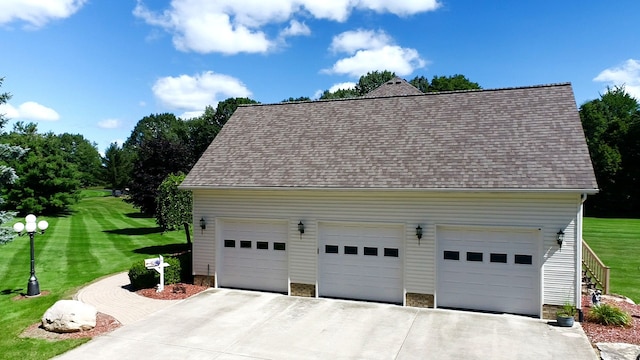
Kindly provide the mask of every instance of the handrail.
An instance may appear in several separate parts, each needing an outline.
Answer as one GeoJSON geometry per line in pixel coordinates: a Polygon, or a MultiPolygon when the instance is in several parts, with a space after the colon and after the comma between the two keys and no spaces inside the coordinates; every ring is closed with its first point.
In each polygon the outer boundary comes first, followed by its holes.
{"type": "Polygon", "coordinates": [[[582,242],[582,263],[583,267],[587,272],[591,279],[592,278],[596,285],[600,287],[604,294],[608,294],[610,290],[610,267],[606,266],[584,240],[582,242]]]}

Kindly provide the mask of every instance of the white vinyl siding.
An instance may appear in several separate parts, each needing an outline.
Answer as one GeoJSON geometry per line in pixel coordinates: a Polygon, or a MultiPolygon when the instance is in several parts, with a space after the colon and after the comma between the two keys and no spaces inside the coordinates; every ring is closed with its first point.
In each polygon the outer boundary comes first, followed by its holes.
{"type": "Polygon", "coordinates": [[[542,258],[542,286],[544,294],[543,304],[561,304],[574,294],[576,274],[575,255],[575,225],[580,203],[580,195],[576,193],[483,193],[465,192],[375,191],[293,190],[195,190],[194,195],[194,274],[206,275],[208,263],[213,272],[215,255],[214,230],[210,228],[216,217],[245,219],[250,218],[288,221],[289,242],[289,278],[292,283],[317,284],[318,221],[339,221],[393,224],[404,226],[404,291],[414,293],[435,294],[436,283],[435,272],[435,229],[438,224],[488,226],[511,226],[541,229],[543,241],[542,258]],[[560,251],[556,242],[556,234],[561,228],[565,233],[565,243],[560,251]],[[423,229],[423,237],[419,245],[415,233],[415,227],[419,224],[423,229]],[[197,225],[200,217],[207,219],[207,229],[201,232],[197,225]],[[300,220],[305,224],[305,232],[301,237],[296,227],[300,220]]]}

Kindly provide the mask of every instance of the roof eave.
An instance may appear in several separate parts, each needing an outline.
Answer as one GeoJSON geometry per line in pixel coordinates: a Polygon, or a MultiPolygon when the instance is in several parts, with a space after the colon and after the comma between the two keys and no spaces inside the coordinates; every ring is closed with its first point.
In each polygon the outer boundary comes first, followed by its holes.
{"type": "Polygon", "coordinates": [[[221,186],[199,185],[182,185],[178,187],[183,190],[255,190],[266,191],[270,190],[291,191],[300,190],[331,191],[388,191],[443,192],[479,192],[524,193],[577,193],[591,195],[598,193],[600,189],[586,188],[399,188],[377,187],[310,187],[283,186],[279,187],[251,186],[221,186]]]}

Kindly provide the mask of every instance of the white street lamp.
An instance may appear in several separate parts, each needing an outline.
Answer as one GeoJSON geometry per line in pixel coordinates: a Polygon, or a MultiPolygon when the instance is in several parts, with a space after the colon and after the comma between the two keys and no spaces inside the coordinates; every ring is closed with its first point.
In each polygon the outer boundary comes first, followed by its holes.
{"type": "Polygon", "coordinates": [[[31,268],[31,275],[29,279],[27,291],[27,296],[36,296],[40,294],[39,283],[36,277],[35,272],[34,242],[34,236],[38,228],[43,235],[48,226],[48,222],[44,220],[36,223],[37,219],[35,215],[30,214],[25,217],[26,225],[20,222],[15,223],[13,227],[14,231],[18,233],[18,235],[22,235],[25,230],[30,237],[30,246],[31,268]]]}

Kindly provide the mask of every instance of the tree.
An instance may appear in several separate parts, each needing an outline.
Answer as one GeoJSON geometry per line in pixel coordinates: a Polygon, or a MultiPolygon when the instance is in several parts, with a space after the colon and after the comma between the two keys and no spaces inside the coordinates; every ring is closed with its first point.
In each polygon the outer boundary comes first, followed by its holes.
{"type": "Polygon", "coordinates": [[[140,120],[123,146],[126,156],[131,159],[133,165],[131,169],[129,187],[129,201],[143,212],[152,215],[156,212],[156,199],[158,187],[169,173],[182,172],[188,172],[238,107],[243,104],[257,104],[257,101],[247,98],[229,98],[217,104],[215,112],[211,106],[207,106],[203,115],[183,122],[170,113],[150,115],[140,120]]]}
{"type": "MultiPolygon", "coordinates": [[[[6,164],[6,162],[12,159],[20,158],[27,151],[21,147],[9,145],[9,144],[0,143],[0,189],[4,191],[5,186],[14,183],[18,178],[14,169],[6,164]]],[[[15,212],[7,211],[0,211],[0,244],[4,244],[11,241],[15,238],[15,233],[12,229],[5,226],[4,225],[12,220],[16,214],[15,212]]],[[[11,97],[10,93],[0,93],[0,105],[5,104],[11,97]]],[[[0,115],[0,130],[4,128],[8,120],[1,112],[0,115]]],[[[0,206],[4,205],[4,199],[0,198],[0,206]]],[[[0,78],[0,88],[4,80],[4,78],[0,78]]]]}
{"type": "Polygon", "coordinates": [[[640,214],[640,194],[639,185],[640,175],[637,168],[640,151],[640,144],[637,137],[640,133],[640,106],[637,100],[626,93],[625,88],[621,87],[608,88],[599,98],[585,103],[580,107],[580,115],[600,192],[587,203],[587,210],[596,215],[615,215],[620,216],[640,214]]]}
{"type": "Polygon", "coordinates": [[[396,76],[394,72],[391,72],[387,70],[381,71],[383,72],[377,71],[369,72],[365,75],[361,76],[355,88],[358,96],[363,96],[382,85],[396,76]]]}
{"type": "Polygon", "coordinates": [[[156,210],[156,200],[159,186],[166,177],[171,173],[188,172],[193,164],[184,160],[190,158],[190,152],[187,146],[181,141],[167,139],[162,137],[145,140],[138,149],[136,158],[134,162],[130,185],[130,196],[128,201],[145,213],[150,215],[154,215],[156,210]]]}
{"type": "Polygon", "coordinates": [[[330,92],[329,90],[325,90],[318,99],[322,100],[329,100],[333,99],[352,98],[357,97],[359,96],[356,90],[354,89],[339,89],[334,92],[330,92]]]}
{"type": "Polygon", "coordinates": [[[354,89],[339,89],[334,92],[331,92],[326,89],[320,97],[321,100],[348,98],[363,96],[388,81],[395,77],[395,73],[386,70],[381,72],[377,71],[370,72],[360,77],[360,78],[354,89]]]}
{"type": "Polygon", "coordinates": [[[169,174],[165,180],[161,184],[158,189],[158,193],[156,213],[156,223],[165,230],[174,230],[181,226],[184,227],[187,239],[187,243],[191,243],[189,225],[192,220],[192,209],[193,199],[191,191],[182,190],[177,187],[181,184],[185,177],[184,173],[180,172],[176,174],[169,174]]]}
{"type": "Polygon", "coordinates": [[[85,139],[83,135],[64,133],[59,136],[61,144],[61,149],[65,157],[66,161],[75,164],[80,174],[79,179],[83,187],[95,186],[103,184],[102,164],[101,157],[97,149],[97,144],[85,139]]]}
{"type": "Polygon", "coordinates": [[[170,113],[165,113],[161,114],[153,114],[146,116],[138,122],[132,131],[129,137],[125,142],[123,147],[131,151],[135,154],[138,148],[147,140],[151,139],[164,138],[174,140],[180,139],[180,136],[185,134],[184,122],[175,117],[175,115],[170,113]]]}
{"type": "Polygon", "coordinates": [[[297,98],[290,97],[287,99],[282,100],[283,104],[285,102],[296,102],[311,101],[310,97],[302,96],[297,98]]]}
{"type": "Polygon", "coordinates": [[[216,122],[221,128],[226,123],[236,110],[238,106],[245,104],[258,104],[260,103],[252,99],[246,98],[230,98],[218,103],[216,110],[215,117],[216,122]]]}
{"type": "Polygon", "coordinates": [[[9,207],[18,210],[21,214],[31,213],[54,214],[66,211],[68,207],[79,199],[79,190],[81,186],[80,173],[76,165],[68,161],[60,137],[52,133],[42,134],[37,133],[37,127],[33,124],[24,125],[19,122],[14,128],[13,132],[5,136],[7,142],[29,149],[28,153],[21,159],[13,159],[7,162],[21,175],[14,184],[7,185],[3,192],[9,207]]]}
{"type": "Polygon", "coordinates": [[[449,91],[464,90],[481,89],[480,85],[476,82],[472,82],[463,75],[458,74],[450,76],[434,76],[430,82],[423,76],[417,76],[408,82],[420,90],[425,93],[430,92],[436,92],[449,91]]]}
{"type": "Polygon", "coordinates": [[[104,180],[109,188],[113,190],[122,189],[126,188],[130,180],[130,175],[132,168],[131,160],[127,151],[126,151],[116,143],[111,143],[105,151],[105,155],[102,159],[103,172],[104,180]]]}

